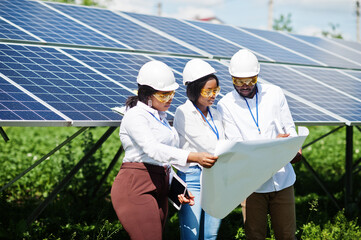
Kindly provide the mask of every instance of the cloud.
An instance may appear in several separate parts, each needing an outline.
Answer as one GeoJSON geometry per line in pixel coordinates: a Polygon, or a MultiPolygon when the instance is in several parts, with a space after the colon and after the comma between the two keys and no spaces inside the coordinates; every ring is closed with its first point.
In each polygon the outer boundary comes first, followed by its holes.
{"type": "Polygon", "coordinates": [[[199,8],[191,6],[186,6],[184,7],[180,7],[178,10],[178,12],[171,16],[178,18],[187,19],[194,19],[205,18],[214,17],[215,15],[214,11],[208,8],[199,8]]]}

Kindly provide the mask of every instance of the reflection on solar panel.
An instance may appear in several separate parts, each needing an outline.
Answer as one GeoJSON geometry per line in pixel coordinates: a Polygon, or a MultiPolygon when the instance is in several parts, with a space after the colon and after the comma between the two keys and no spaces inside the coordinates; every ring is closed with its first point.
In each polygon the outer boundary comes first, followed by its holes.
{"type": "Polygon", "coordinates": [[[104,33],[113,38],[118,40],[134,49],[140,50],[157,51],[188,54],[196,54],[195,52],[180,45],[128,20],[108,10],[93,8],[88,8],[76,6],[60,4],[48,4],[59,10],[104,33]]]}
{"type": "Polygon", "coordinates": [[[230,26],[215,24],[193,21],[188,21],[193,24],[203,28],[213,33],[223,37],[253,51],[257,54],[258,52],[258,58],[260,61],[264,60],[280,62],[294,63],[301,64],[314,64],[319,65],[318,63],[296,54],[286,49],[277,46],[269,42],[242,31],[234,27],[230,26]],[[261,56],[266,56],[266,58],[261,56]]]}
{"type": "Polygon", "coordinates": [[[248,48],[255,52],[262,63],[259,81],[280,86],[284,91],[296,124],[361,124],[361,72],[361,67],[358,58],[361,53],[360,43],[332,40],[230,26],[131,13],[113,12],[105,9],[25,0],[2,0],[0,7],[0,125],[39,126],[118,126],[122,117],[111,110],[112,107],[124,105],[126,98],[134,94],[133,90],[137,89],[136,77],[141,66],[151,59],[163,61],[174,69],[177,82],[180,86],[169,110],[168,119],[172,120],[176,107],[187,101],[186,88],[182,83],[182,72],[186,62],[193,58],[201,58],[209,62],[215,69],[222,90],[216,101],[233,89],[228,69],[229,60],[232,55],[241,48],[248,48]]]}
{"type": "Polygon", "coordinates": [[[235,52],[239,50],[239,47],[229,43],[223,40],[191,26],[185,23],[173,18],[160,17],[148,15],[139,14],[135,13],[126,13],[126,14],[158,29],[185,42],[216,56],[223,56],[228,57],[232,56],[235,52]]]}
{"type": "MultiPolygon", "coordinates": [[[[296,95],[305,100],[340,117],[339,119],[347,119],[350,121],[355,121],[359,122],[361,119],[361,115],[357,112],[360,107],[361,102],[353,99],[348,96],[328,87],[313,80],[311,77],[317,76],[316,72],[309,75],[299,74],[301,68],[293,66],[293,67],[266,64],[262,64],[261,68],[260,77],[271,83],[279,86],[283,89],[291,93],[296,95]]],[[[314,71],[313,67],[311,71],[314,71]]],[[[328,73],[332,75],[332,72],[328,73]]],[[[347,76],[343,77],[347,79],[347,76]]]]}
{"type": "MultiPolygon", "coordinates": [[[[347,48],[339,44],[337,44],[325,38],[321,38],[317,37],[309,36],[298,35],[294,34],[294,36],[312,44],[316,46],[326,50],[337,55],[339,58],[343,58],[346,62],[347,61],[356,65],[356,68],[360,69],[361,67],[360,58],[361,60],[361,53],[359,53],[352,49],[347,48]]],[[[332,66],[340,66],[336,64],[332,66]]],[[[349,65],[350,67],[353,65],[349,65]]]]}
{"type": "Polygon", "coordinates": [[[274,31],[269,31],[256,29],[252,29],[244,28],[246,30],[253,33],[263,37],[269,40],[291,49],[297,52],[317,61],[322,65],[330,66],[334,67],[355,68],[361,69],[361,65],[356,63],[351,60],[346,59],[331,52],[326,48],[325,49],[316,47],[316,46],[300,41],[298,38],[292,37],[294,35],[286,34],[274,31]]]}
{"type": "MultiPolygon", "coordinates": [[[[33,34],[39,38],[47,42],[75,44],[84,45],[112,47],[125,48],[125,46],[110,40],[103,36],[75,22],[56,12],[51,10],[38,2],[21,0],[7,0],[0,3],[0,15],[7,20],[33,34]]],[[[34,38],[29,35],[28,40],[34,40],[34,38]]]]}

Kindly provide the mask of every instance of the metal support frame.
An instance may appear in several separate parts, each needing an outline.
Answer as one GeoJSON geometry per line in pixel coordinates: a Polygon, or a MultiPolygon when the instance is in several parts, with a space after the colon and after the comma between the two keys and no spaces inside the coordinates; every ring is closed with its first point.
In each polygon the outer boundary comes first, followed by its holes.
{"type": "Polygon", "coordinates": [[[87,129],[87,127],[83,127],[75,133],[70,137],[57,146],[52,150],[37,161],[32,165],[25,170],[19,174],[12,180],[1,188],[0,192],[1,192],[10,186],[30,171],[41,163],[57,151],[70,142],[79,135],[87,129]]]}
{"type": "Polygon", "coordinates": [[[97,185],[94,192],[93,191],[93,196],[95,196],[98,192],[103,184],[107,178],[111,171],[114,167],[116,163],[119,159],[124,150],[122,146],[122,144],[119,149],[115,155],[113,159],[106,170],[101,179],[97,185]]]}
{"type": "Polygon", "coordinates": [[[345,213],[350,216],[351,212],[350,204],[352,203],[352,196],[353,192],[352,185],[352,181],[353,161],[353,127],[351,126],[346,126],[346,139],[345,170],[345,213]]]}
{"type": "Polygon", "coordinates": [[[86,154],[74,167],[67,175],[50,194],[30,215],[27,219],[27,224],[30,225],[43,211],[48,205],[56,196],[70,181],[73,177],[80,169],[86,162],[101,146],[109,137],[114,131],[117,127],[110,127],[103,135],[86,154]]]}
{"type": "MultiPolygon", "coordinates": [[[[315,179],[316,181],[325,192],[337,208],[339,210],[341,209],[336,199],[328,190],[322,181],[319,177],[314,169],[313,169],[304,156],[302,156],[302,161],[307,169],[308,169],[315,179]]],[[[306,148],[311,145],[317,142],[327,136],[337,131],[342,128],[343,128],[343,126],[339,126],[341,127],[338,127],[325,134],[311,142],[303,146],[302,148],[306,148]]]]}
{"type": "Polygon", "coordinates": [[[5,142],[9,141],[9,139],[6,133],[0,125],[0,134],[3,138],[5,142]]]}

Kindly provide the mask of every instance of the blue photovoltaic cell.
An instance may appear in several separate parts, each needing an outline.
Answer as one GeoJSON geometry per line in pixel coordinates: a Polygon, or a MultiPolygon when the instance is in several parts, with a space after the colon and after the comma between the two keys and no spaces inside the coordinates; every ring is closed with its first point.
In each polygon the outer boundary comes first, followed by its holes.
{"type": "Polygon", "coordinates": [[[108,10],[96,8],[75,6],[65,4],[47,3],[57,9],[104,33],[121,42],[135,49],[140,50],[157,51],[198,55],[197,53],[166,38],[124,18],[113,12],[108,10]]]}
{"type": "Polygon", "coordinates": [[[60,121],[64,121],[64,119],[58,115],[47,108],[36,100],[32,98],[10,83],[1,77],[0,78],[0,120],[27,120],[50,121],[55,120],[60,121]]]}
{"type": "Polygon", "coordinates": [[[9,39],[24,40],[39,41],[35,38],[34,38],[28,34],[21,30],[0,19],[0,39],[9,39]]]}
{"type": "MultiPolygon", "coordinates": [[[[109,52],[92,51],[69,49],[63,49],[68,53],[87,64],[91,67],[100,72],[110,77],[114,80],[120,83],[126,87],[132,90],[138,90],[138,85],[136,80],[138,72],[142,65],[151,60],[143,55],[135,54],[129,54],[109,52]]],[[[182,103],[181,99],[185,96],[182,96],[182,91],[178,89],[175,96],[171,106],[168,111],[174,113],[177,106],[182,103]]],[[[181,79],[181,75],[175,74],[176,79],[180,86],[182,84],[181,79]]],[[[123,93],[125,98],[134,95],[128,91],[123,93]]],[[[125,101],[119,102],[119,106],[125,104],[125,101]]],[[[168,119],[172,119],[172,116],[168,115],[168,119]]]]}
{"type": "MultiPolygon", "coordinates": [[[[286,97],[293,117],[295,122],[326,122],[333,123],[340,121],[309,106],[290,97],[286,97]]],[[[206,61],[211,64],[211,66],[215,68],[217,78],[219,79],[219,83],[221,87],[221,95],[217,96],[214,106],[215,108],[218,101],[226,94],[234,89],[230,75],[228,71],[228,67],[215,60],[206,61]]],[[[182,74],[185,64],[191,59],[185,58],[165,57],[155,56],[151,56],[155,59],[164,62],[171,67],[182,74]]],[[[182,85],[177,91],[180,96],[176,96],[172,103],[176,107],[184,103],[187,99],[186,92],[186,87],[182,85]]],[[[181,78],[178,83],[182,81],[181,78]]]]}
{"type": "MultiPolygon", "coordinates": [[[[346,119],[350,121],[361,121],[361,115],[360,102],[352,99],[342,94],[324,86],[283,66],[279,65],[265,64],[261,64],[261,68],[260,77],[273,84],[277,85],[286,90],[306,100],[346,119]]],[[[310,74],[310,76],[316,76],[316,74],[310,74]]]]}
{"type": "MultiPolygon", "coordinates": [[[[124,48],[126,47],[113,41],[75,22],[37,2],[32,1],[14,0],[2,0],[0,6],[0,15],[6,19],[28,31],[38,37],[47,42],[51,42],[69,44],[74,44],[98,46],[124,48]]],[[[35,40],[30,36],[25,40],[35,40]]],[[[8,38],[13,37],[12,33],[8,38]]]]}
{"type": "Polygon", "coordinates": [[[357,52],[361,52],[361,43],[353,41],[347,41],[342,39],[338,39],[332,38],[331,40],[338,43],[350,48],[354,48],[352,49],[359,51],[357,52]]]}
{"type": "Polygon", "coordinates": [[[121,116],[113,112],[110,108],[117,106],[125,102],[127,91],[123,88],[68,57],[54,48],[0,44],[0,57],[2,60],[0,64],[0,72],[66,116],[75,121],[119,121],[121,116]]]}
{"type": "MultiPolygon", "coordinates": [[[[354,97],[359,99],[361,101],[361,84],[361,79],[357,80],[350,77],[346,75],[341,73],[340,71],[335,69],[318,68],[296,67],[296,66],[292,68],[310,76],[334,88],[354,97]]],[[[360,107],[361,103],[360,101],[360,107]]]]}
{"type": "MultiPolygon", "coordinates": [[[[346,58],[354,62],[360,63],[357,66],[358,69],[361,69],[361,63],[360,61],[361,57],[361,53],[358,53],[331,41],[329,41],[323,38],[311,36],[300,35],[294,34],[294,36],[303,40],[326,50],[334,53],[338,55],[346,58]]],[[[351,66],[355,65],[353,62],[351,66]]],[[[336,65],[335,67],[340,67],[336,65]]]]}
{"type": "MultiPolygon", "coordinates": [[[[255,52],[255,53],[259,53],[277,62],[281,62],[302,64],[306,64],[319,65],[319,64],[315,62],[272,44],[259,38],[253,36],[249,34],[230,26],[196,21],[188,21],[191,23],[209,31],[236,43],[255,52]]],[[[260,61],[269,60],[259,56],[257,56],[260,61]]]]}
{"type": "Polygon", "coordinates": [[[161,17],[156,16],[133,13],[124,13],[160,30],[181,40],[213,55],[219,56],[230,57],[239,50],[239,47],[224,41],[189,25],[178,20],[173,18],[161,17]]]}
{"type": "Polygon", "coordinates": [[[311,46],[302,42],[286,36],[282,34],[275,31],[271,31],[255,29],[243,28],[248,31],[258,35],[295,51],[313,59],[319,61],[328,66],[336,67],[351,68],[360,68],[360,66],[345,60],[327,52],[311,46]]]}

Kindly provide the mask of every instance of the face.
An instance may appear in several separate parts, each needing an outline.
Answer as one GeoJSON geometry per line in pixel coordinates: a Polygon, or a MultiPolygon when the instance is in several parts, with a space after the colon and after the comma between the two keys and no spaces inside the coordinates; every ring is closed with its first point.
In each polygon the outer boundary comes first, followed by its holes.
{"type": "Polygon", "coordinates": [[[175,91],[159,91],[157,92],[151,96],[152,104],[152,108],[153,108],[159,111],[166,111],[168,110],[170,106],[175,93],[175,91]]]}
{"type": "Polygon", "coordinates": [[[197,101],[197,106],[201,107],[201,106],[205,107],[210,106],[214,103],[215,99],[219,92],[216,79],[212,78],[210,78],[206,83],[202,89],[201,95],[199,97],[197,101]],[[209,96],[204,96],[207,95],[209,96]]]}
{"type": "Polygon", "coordinates": [[[255,87],[257,80],[257,76],[253,76],[255,77],[245,78],[238,78],[232,77],[234,86],[237,91],[241,96],[246,97],[253,97],[253,96],[255,92],[255,87]]]}

